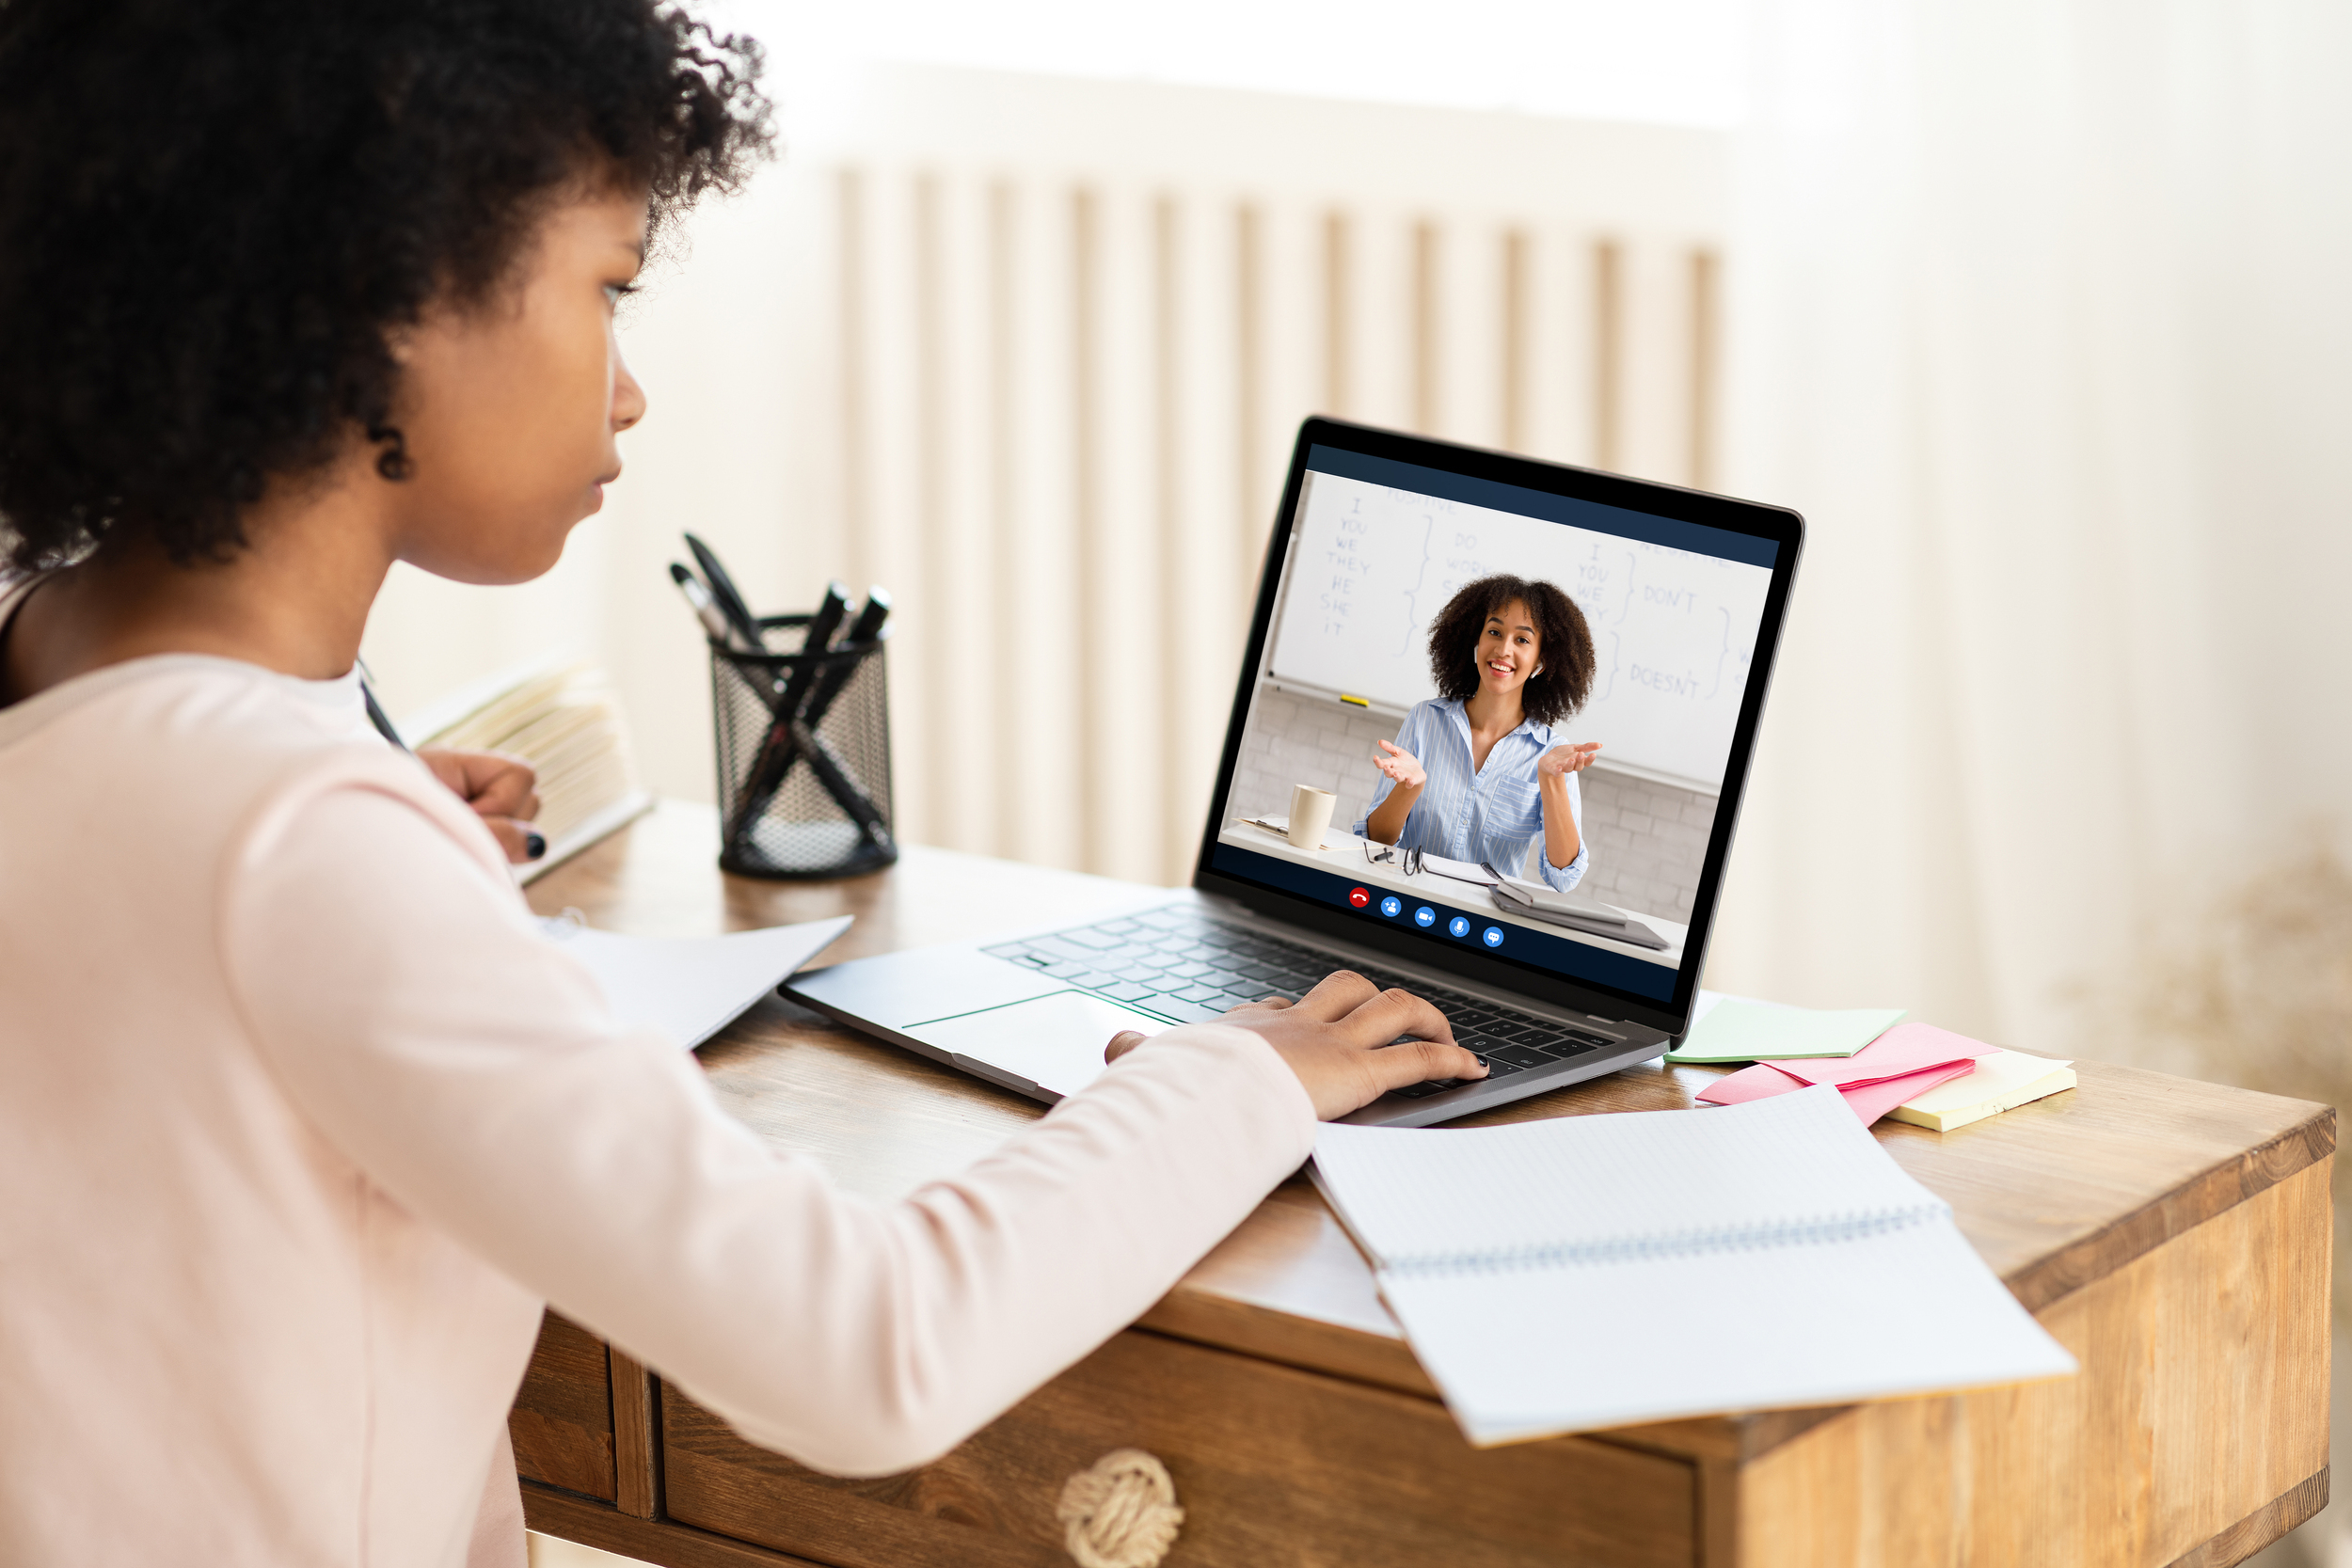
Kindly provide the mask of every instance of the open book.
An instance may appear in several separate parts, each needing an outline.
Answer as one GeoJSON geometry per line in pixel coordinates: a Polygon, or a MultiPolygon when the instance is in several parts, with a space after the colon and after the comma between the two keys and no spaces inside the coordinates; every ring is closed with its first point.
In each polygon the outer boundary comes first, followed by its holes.
{"type": "Polygon", "coordinates": [[[1470,1440],[1483,1446],[1576,1431],[1730,1411],[1819,1404],[2067,1375],[2074,1360],[2023,1309],[1959,1232],[1949,1207],[1899,1168],[1827,1085],[1772,1099],[1722,1109],[1583,1116],[1472,1130],[1402,1130],[1327,1124],[1319,1133],[1312,1176],[1375,1265],[1382,1293],[1470,1440]]]}
{"type": "Polygon", "coordinates": [[[624,717],[610,680],[593,666],[557,657],[533,660],[460,689],[401,719],[398,726],[408,744],[501,752],[520,757],[534,767],[541,805],[535,824],[549,841],[547,855],[516,869],[516,879],[526,884],[653,807],[653,798],[639,786],[624,717]]]}

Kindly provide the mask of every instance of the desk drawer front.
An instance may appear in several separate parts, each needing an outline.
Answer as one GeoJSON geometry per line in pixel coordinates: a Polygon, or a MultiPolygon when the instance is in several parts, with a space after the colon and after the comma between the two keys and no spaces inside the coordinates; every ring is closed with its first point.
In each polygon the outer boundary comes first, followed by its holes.
{"type": "Polygon", "coordinates": [[[826,1478],[739,1440],[720,1419],[663,1387],[666,1513],[677,1521],[845,1568],[958,1564],[980,1568],[1069,1568],[1055,1508],[1064,1481],[1117,1447],[1146,1449],[1168,1465],[1187,1519],[1168,1563],[1259,1568],[1286,1564],[1483,1568],[1593,1563],[1633,1568],[1694,1561],[1695,1476],[1687,1464],[1569,1438],[1484,1452],[1470,1449],[1437,1404],[1135,1330],[1122,1335],[933,1465],[874,1482],[826,1478]]]}
{"type": "Polygon", "coordinates": [[[606,1345],[585,1330],[550,1311],[544,1315],[541,1332],[508,1423],[519,1476],[612,1502],[617,1495],[609,1360],[606,1345]]]}

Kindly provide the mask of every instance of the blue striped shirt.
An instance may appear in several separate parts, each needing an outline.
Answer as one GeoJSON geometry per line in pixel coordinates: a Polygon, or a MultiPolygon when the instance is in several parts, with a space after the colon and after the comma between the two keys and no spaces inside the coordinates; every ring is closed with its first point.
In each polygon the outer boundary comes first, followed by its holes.
{"type": "MultiPolygon", "coordinates": [[[[1410,709],[1393,743],[1419,760],[1428,778],[1397,840],[1399,846],[1474,863],[1483,863],[1506,875],[1520,876],[1531,846],[1540,843],[1544,819],[1535,763],[1558,742],[1550,726],[1529,721],[1496,741],[1483,768],[1473,768],[1470,723],[1461,701],[1430,700],[1410,709]]],[[[1580,782],[1572,773],[1567,777],[1570,810],[1579,831],[1579,853],[1565,868],[1555,868],[1540,854],[1537,861],[1544,882],[1564,893],[1579,882],[1589,865],[1589,845],[1582,840],[1580,782]]],[[[1383,773],[1364,816],[1352,826],[1358,837],[1366,836],[1369,818],[1395,786],[1383,773]]]]}

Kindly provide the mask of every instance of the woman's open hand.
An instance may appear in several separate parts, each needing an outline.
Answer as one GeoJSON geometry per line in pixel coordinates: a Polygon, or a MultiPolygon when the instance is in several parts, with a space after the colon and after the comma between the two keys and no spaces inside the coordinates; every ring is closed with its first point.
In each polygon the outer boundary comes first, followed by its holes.
{"type": "Polygon", "coordinates": [[[1592,766],[1598,751],[1603,748],[1600,742],[1553,747],[1537,761],[1538,777],[1561,777],[1581,771],[1592,766]]]}
{"type": "Polygon", "coordinates": [[[1419,790],[1426,782],[1426,771],[1416,757],[1390,741],[1383,739],[1376,743],[1387,754],[1375,758],[1375,768],[1392,781],[1399,789],[1419,790]]]}
{"type": "MultiPolygon", "coordinates": [[[[1219,1020],[1263,1035],[1298,1077],[1321,1120],[1340,1117],[1393,1090],[1429,1080],[1484,1078],[1488,1071],[1473,1053],[1454,1043],[1449,1023],[1433,1005],[1402,990],[1381,990],[1359,974],[1343,971],[1330,974],[1295,1003],[1277,997],[1233,1008],[1219,1020]]],[[[1140,1032],[1122,1032],[1111,1039],[1104,1059],[1114,1061],[1145,1041],[1140,1032]]]]}
{"type": "Polygon", "coordinates": [[[481,816],[513,863],[535,860],[546,851],[546,838],[530,825],[541,806],[535,788],[535,771],[528,763],[503,753],[425,747],[415,753],[443,784],[481,816]]]}

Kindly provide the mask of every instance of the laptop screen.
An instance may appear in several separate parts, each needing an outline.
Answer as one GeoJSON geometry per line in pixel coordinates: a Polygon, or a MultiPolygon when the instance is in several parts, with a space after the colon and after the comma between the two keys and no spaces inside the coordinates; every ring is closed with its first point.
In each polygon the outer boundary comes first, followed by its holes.
{"type": "Polygon", "coordinates": [[[1389,950],[1518,984],[1559,980],[1676,1028],[1692,997],[1801,525],[1792,514],[1316,420],[1301,436],[1202,862],[1202,885],[1233,884],[1389,950]]]}

